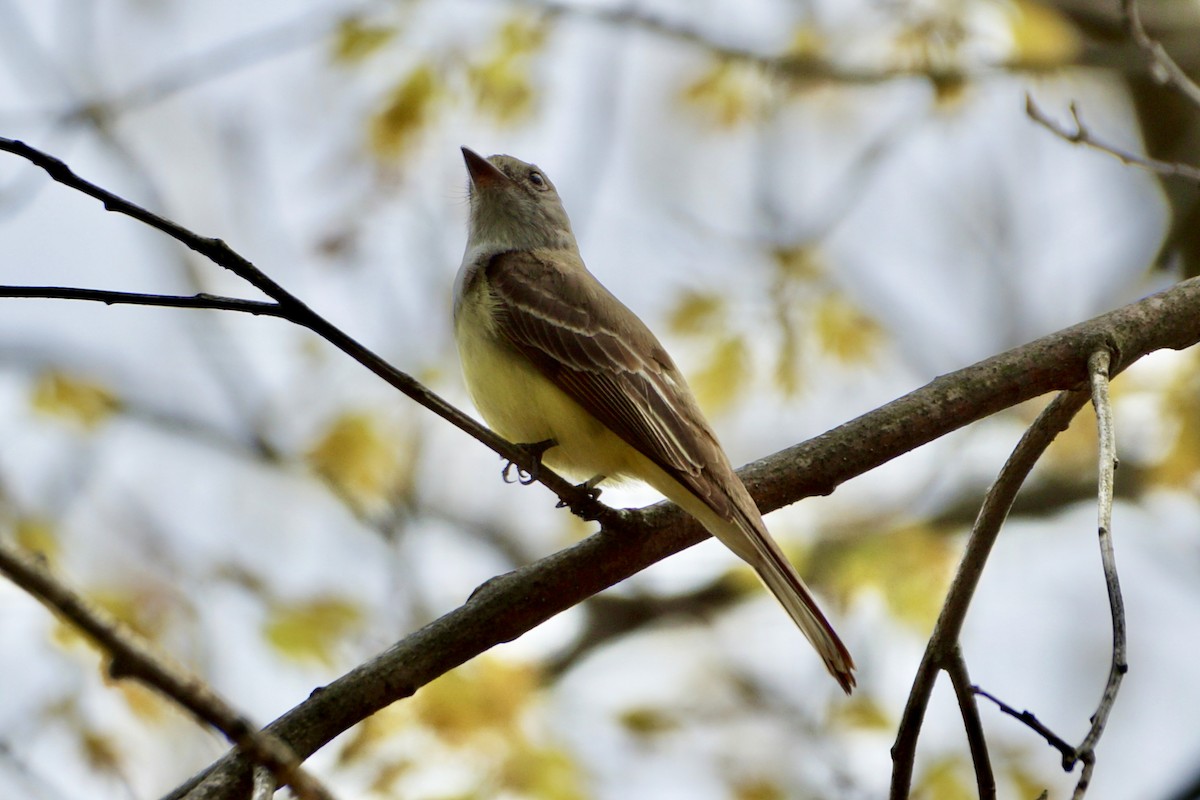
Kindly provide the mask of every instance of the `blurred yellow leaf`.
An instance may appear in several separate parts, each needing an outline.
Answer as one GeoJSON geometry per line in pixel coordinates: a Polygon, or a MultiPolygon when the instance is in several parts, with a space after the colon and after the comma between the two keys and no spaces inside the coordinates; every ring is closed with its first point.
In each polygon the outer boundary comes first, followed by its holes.
{"type": "Polygon", "coordinates": [[[724,298],[714,293],[708,293],[686,290],[680,296],[674,306],[668,313],[667,319],[670,330],[680,335],[693,335],[711,333],[723,324],[725,305],[724,298]]]}
{"type": "Polygon", "coordinates": [[[537,687],[537,674],[532,667],[485,657],[476,659],[438,678],[417,693],[412,704],[419,720],[449,742],[460,743],[482,730],[510,732],[516,728],[520,716],[532,698],[537,687]]]}
{"type": "Polygon", "coordinates": [[[136,681],[128,680],[117,681],[115,688],[119,690],[127,705],[133,713],[144,721],[153,722],[161,721],[177,707],[153,690],[136,681]]]}
{"type": "Polygon", "coordinates": [[[813,59],[824,56],[826,49],[826,40],[818,28],[810,24],[803,24],[797,28],[787,49],[786,56],[795,59],[813,59]]]}
{"type": "Polygon", "coordinates": [[[499,30],[495,41],[485,57],[468,68],[468,78],[478,109],[507,124],[528,117],[534,106],[535,92],[531,76],[533,59],[542,49],[548,34],[547,23],[542,19],[535,19],[523,15],[509,19],[499,30]]]}
{"type": "MultiPolygon", "coordinates": [[[[87,592],[87,600],[94,605],[101,616],[106,615],[129,630],[125,633],[153,642],[160,638],[170,623],[173,598],[156,586],[143,586],[125,585],[118,588],[94,590],[87,592]]],[[[104,661],[105,680],[110,680],[107,673],[108,653],[78,629],[74,623],[60,616],[52,634],[53,641],[64,647],[83,645],[99,653],[104,661]]]]}
{"type": "MultiPolygon", "coordinates": [[[[1167,388],[1163,402],[1164,411],[1176,426],[1175,435],[1166,455],[1153,471],[1154,480],[1168,486],[1183,488],[1196,488],[1200,470],[1200,357],[1193,356],[1180,370],[1167,388]]],[[[1092,429],[1092,452],[1095,452],[1094,424],[1087,427],[1092,429]]]]}
{"type": "Polygon", "coordinates": [[[120,751],[117,742],[111,734],[90,728],[85,728],[79,732],[79,743],[84,756],[88,764],[94,769],[100,772],[109,774],[119,772],[122,760],[120,751]]]}
{"type": "Polygon", "coordinates": [[[737,782],[733,788],[733,800],[784,800],[788,796],[777,783],[764,778],[737,782]]]}
{"type": "Polygon", "coordinates": [[[583,791],[578,767],[567,754],[557,749],[533,746],[523,739],[518,739],[502,765],[498,779],[499,785],[519,796],[549,800],[583,800],[586,796],[583,791]]]}
{"type": "Polygon", "coordinates": [[[1043,68],[1059,67],[1073,63],[1083,49],[1082,37],[1071,21],[1055,9],[1035,0],[1013,0],[1003,5],[1009,16],[1015,55],[1012,61],[1024,67],[1043,68]]]}
{"type": "Polygon", "coordinates": [[[679,727],[679,723],[663,710],[649,707],[635,707],[626,710],[619,715],[618,721],[627,732],[640,738],[649,738],[673,731],[679,727]]]}
{"type": "Polygon", "coordinates": [[[89,593],[89,599],[119,622],[127,626],[138,635],[152,641],[157,639],[167,627],[170,619],[172,599],[157,587],[124,585],[118,588],[96,590],[89,593]]]}
{"type": "Polygon", "coordinates": [[[889,731],[894,728],[896,721],[890,717],[886,710],[864,692],[860,692],[852,696],[847,702],[841,703],[835,713],[838,721],[850,727],[864,730],[889,731]]]}
{"type": "Polygon", "coordinates": [[[348,65],[360,62],[371,56],[394,38],[397,32],[393,26],[367,23],[361,16],[349,16],[340,21],[334,33],[332,53],[334,62],[348,65]]]}
{"type": "Polygon", "coordinates": [[[431,65],[421,64],[415,68],[391,90],[382,106],[371,119],[369,127],[371,147],[376,154],[384,158],[395,159],[403,155],[415,138],[430,121],[437,101],[441,94],[439,79],[431,65]]]}
{"type": "Polygon", "coordinates": [[[50,520],[40,517],[22,517],[16,521],[14,535],[15,542],[23,548],[45,559],[48,564],[53,565],[59,553],[59,545],[54,525],[50,520]]]}
{"type": "Polygon", "coordinates": [[[824,351],[845,363],[860,363],[868,360],[883,336],[879,326],[841,293],[831,291],[817,304],[812,324],[818,342],[824,351]]]}
{"type": "Polygon", "coordinates": [[[361,624],[364,612],[355,604],[342,598],[326,596],[290,605],[277,605],[271,609],[264,630],[265,639],[281,654],[296,661],[309,661],[331,666],[335,663],[335,648],[339,641],[355,632],[361,624]]]}
{"type": "Polygon", "coordinates": [[[55,370],[51,370],[42,374],[36,382],[33,393],[33,407],[41,412],[72,421],[87,429],[92,429],[107,419],[120,408],[120,402],[108,388],[96,382],[55,370]]]}
{"type": "Polygon", "coordinates": [[[504,123],[509,123],[527,118],[533,108],[535,95],[527,69],[509,60],[489,62],[472,67],[468,73],[477,108],[504,123]]]}
{"type": "Polygon", "coordinates": [[[828,272],[821,253],[817,248],[807,246],[777,247],[771,251],[771,255],[776,265],[779,277],[786,282],[809,282],[823,277],[828,272]]]}
{"type": "Polygon", "coordinates": [[[775,364],[774,376],[776,385],[786,397],[795,397],[804,385],[801,361],[802,355],[801,341],[794,326],[784,319],[781,325],[781,341],[775,364]]]}
{"type": "Polygon", "coordinates": [[[412,715],[405,704],[394,704],[370,716],[354,727],[346,737],[337,755],[337,761],[340,766],[348,765],[367,758],[379,745],[412,724],[412,715]]]}
{"type": "Polygon", "coordinates": [[[709,412],[717,413],[729,407],[746,387],[750,377],[750,365],[748,349],[742,336],[734,335],[720,340],[715,347],[706,365],[689,379],[699,403],[709,412]]]}
{"type": "Polygon", "coordinates": [[[973,778],[973,774],[963,758],[959,756],[949,756],[936,761],[928,765],[915,782],[913,796],[928,800],[973,800],[978,796],[973,778]]]}
{"type": "Polygon", "coordinates": [[[411,760],[402,757],[398,758],[393,755],[373,765],[377,770],[374,777],[369,784],[372,795],[388,797],[396,797],[396,783],[412,771],[414,764],[411,760]]]}
{"type": "Polygon", "coordinates": [[[1016,760],[1016,755],[1009,757],[1009,762],[1005,771],[1009,779],[1017,787],[1016,796],[1027,798],[1037,798],[1045,796],[1046,788],[1046,782],[1043,778],[1023,768],[1016,760]]]}
{"type": "Polygon", "coordinates": [[[835,564],[837,582],[845,594],[865,587],[874,587],[881,592],[893,614],[899,619],[912,623],[924,631],[936,620],[959,549],[943,531],[921,524],[911,525],[837,544],[828,556],[835,564]]]}
{"type": "Polygon", "coordinates": [[[338,416],[306,455],[309,465],[341,496],[359,510],[368,510],[387,501],[402,491],[413,476],[410,466],[413,461],[412,446],[406,447],[399,436],[384,429],[384,424],[366,412],[351,411],[338,416]]]}
{"type": "Polygon", "coordinates": [[[742,62],[723,59],[713,64],[708,71],[684,89],[681,96],[685,103],[705,113],[713,124],[719,127],[728,128],[760,118],[770,94],[770,83],[759,67],[742,62]]]}

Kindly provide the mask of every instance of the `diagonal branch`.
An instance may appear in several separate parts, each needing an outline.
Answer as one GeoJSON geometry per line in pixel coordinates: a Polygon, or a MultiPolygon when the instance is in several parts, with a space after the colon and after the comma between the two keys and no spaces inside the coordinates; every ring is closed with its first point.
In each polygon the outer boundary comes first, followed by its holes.
{"type": "Polygon", "coordinates": [[[328,791],[301,767],[296,753],[277,737],[256,730],[257,726],[234,709],[203,681],[168,662],[139,637],[57,579],[41,561],[0,538],[0,572],[51,610],[61,615],[96,644],[109,658],[108,672],[115,678],[131,678],[145,684],[219,730],[254,762],[267,768],[277,781],[292,787],[301,800],[333,800],[328,791]]]}

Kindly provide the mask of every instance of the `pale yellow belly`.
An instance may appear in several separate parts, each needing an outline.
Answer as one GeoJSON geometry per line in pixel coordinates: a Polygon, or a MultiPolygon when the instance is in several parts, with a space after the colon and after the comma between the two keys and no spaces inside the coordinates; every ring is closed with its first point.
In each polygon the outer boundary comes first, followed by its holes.
{"type": "Polygon", "coordinates": [[[553,439],[558,445],[546,451],[542,460],[551,469],[575,480],[587,480],[599,475],[618,480],[634,472],[632,460],[641,460],[637,453],[544,376],[514,348],[492,337],[482,328],[470,326],[470,319],[459,319],[456,337],[465,380],[473,402],[487,423],[495,432],[514,443],[527,444],[553,439]]]}

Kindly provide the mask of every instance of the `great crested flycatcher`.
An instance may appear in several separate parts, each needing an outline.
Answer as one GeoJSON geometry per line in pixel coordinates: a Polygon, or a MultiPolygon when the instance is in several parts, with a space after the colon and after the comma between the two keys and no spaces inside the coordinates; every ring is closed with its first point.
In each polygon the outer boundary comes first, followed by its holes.
{"type": "Polygon", "coordinates": [[[831,674],[848,694],[855,684],[853,660],[796,572],[767,531],[757,507],[733,468],[671,357],[644,323],[600,284],[584,265],[568,218],[554,186],[538,167],[503,154],[486,159],[464,147],[463,152],[470,178],[469,232],[465,255],[454,285],[454,327],[465,379],[476,407],[496,433],[517,444],[550,443],[542,458],[548,467],[595,485],[602,479],[637,479],[647,483],[688,512],[754,570],[817,650],[831,674]]]}

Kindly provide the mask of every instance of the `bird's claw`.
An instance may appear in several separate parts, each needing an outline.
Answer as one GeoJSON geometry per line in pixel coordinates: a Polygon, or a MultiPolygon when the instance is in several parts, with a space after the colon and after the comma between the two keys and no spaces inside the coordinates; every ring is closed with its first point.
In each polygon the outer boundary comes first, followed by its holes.
{"type": "Polygon", "coordinates": [[[515,482],[524,485],[529,485],[538,480],[541,464],[541,458],[545,451],[554,446],[557,442],[551,438],[540,442],[515,444],[515,446],[529,454],[533,461],[531,469],[527,470],[511,460],[506,460],[506,464],[502,469],[502,479],[507,483],[515,482]],[[515,480],[510,476],[510,472],[516,466],[517,472],[515,480]]]}
{"type": "Polygon", "coordinates": [[[573,502],[561,499],[555,504],[557,508],[569,507],[573,513],[585,519],[590,519],[595,517],[594,509],[590,511],[588,507],[596,504],[603,490],[597,486],[606,477],[600,474],[574,487],[579,491],[585,494],[587,499],[573,502]]]}

